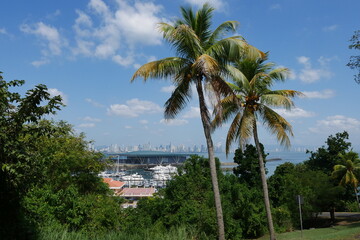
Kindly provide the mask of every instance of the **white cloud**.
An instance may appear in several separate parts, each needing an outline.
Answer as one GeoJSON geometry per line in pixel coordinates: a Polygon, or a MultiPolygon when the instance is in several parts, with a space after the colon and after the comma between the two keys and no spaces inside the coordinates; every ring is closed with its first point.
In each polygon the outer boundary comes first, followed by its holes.
{"type": "Polygon", "coordinates": [[[304,67],[297,75],[300,80],[306,83],[312,83],[318,81],[322,78],[329,78],[333,75],[332,74],[327,68],[327,63],[333,59],[321,57],[318,60],[321,66],[320,68],[313,68],[311,63],[310,58],[303,56],[297,58],[298,62],[304,66],[304,67]]]}
{"type": "Polygon", "coordinates": [[[110,106],[107,110],[107,111],[109,115],[113,115],[131,117],[137,117],[140,115],[144,114],[148,114],[162,112],[163,110],[160,106],[150,101],[144,101],[136,98],[126,101],[126,104],[116,104],[110,105],[110,106]]]}
{"type": "Polygon", "coordinates": [[[132,126],[127,125],[123,128],[128,129],[132,129],[132,126]]]}
{"type": "Polygon", "coordinates": [[[191,109],[184,114],[183,117],[184,118],[199,118],[200,116],[200,108],[198,107],[191,107],[191,109]]]}
{"type": "Polygon", "coordinates": [[[39,22],[31,26],[27,24],[24,24],[20,26],[20,30],[25,33],[31,34],[35,35],[46,42],[45,46],[42,52],[43,56],[56,55],[60,55],[62,52],[62,48],[67,45],[67,43],[66,39],[61,36],[58,30],[54,27],[46,24],[42,22],[39,22]]]}
{"type": "Polygon", "coordinates": [[[101,119],[95,118],[94,118],[87,116],[88,117],[84,117],[83,120],[89,122],[101,122],[101,119]]]}
{"type": "Polygon", "coordinates": [[[51,62],[47,59],[42,59],[44,60],[39,60],[31,62],[32,65],[36,67],[39,67],[46,64],[50,63],[51,62]]]}
{"type": "Polygon", "coordinates": [[[218,10],[224,7],[224,2],[220,0],[184,0],[188,3],[192,5],[194,5],[200,8],[201,7],[206,3],[208,3],[213,7],[218,10]]]}
{"type": "Polygon", "coordinates": [[[270,10],[278,10],[282,8],[280,4],[273,4],[270,6],[270,10]]]}
{"type": "Polygon", "coordinates": [[[136,55],[132,51],[137,45],[157,45],[161,44],[162,38],[161,34],[156,30],[157,23],[166,21],[157,15],[161,14],[162,6],[149,2],[144,2],[136,1],[132,6],[128,1],[122,0],[117,0],[115,5],[111,5],[111,9],[103,0],[91,0],[88,5],[88,12],[77,10],[78,16],[73,26],[76,36],[75,35],[77,45],[73,50],[74,55],[92,56],[103,59],[111,59],[118,64],[125,66],[134,65],[136,55]],[[123,50],[128,51],[124,54],[123,50]]]}
{"type": "Polygon", "coordinates": [[[310,117],[314,116],[314,113],[306,111],[306,110],[299,108],[294,108],[290,110],[287,110],[282,108],[280,109],[274,109],[277,113],[286,119],[287,118],[303,118],[310,117]]]}
{"type": "Polygon", "coordinates": [[[303,56],[301,56],[297,58],[298,62],[307,66],[310,66],[310,58],[303,56]]]}
{"type": "Polygon", "coordinates": [[[105,106],[89,98],[87,98],[84,100],[92,105],[92,106],[100,108],[104,108],[105,106]]]}
{"type": "Polygon", "coordinates": [[[5,28],[0,28],[0,34],[6,34],[4,35],[8,34],[5,28]]]}
{"type": "Polygon", "coordinates": [[[161,92],[170,93],[172,93],[174,91],[175,87],[176,86],[171,85],[170,86],[166,86],[161,88],[161,92]]]}
{"type": "Polygon", "coordinates": [[[148,120],[140,120],[139,123],[144,125],[147,124],[148,124],[148,120]]]}
{"type": "Polygon", "coordinates": [[[78,127],[81,128],[92,128],[96,126],[95,123],[81,123],[83,124],[79,124],[78,127]]]}
{"type": "Polygon", "coordinates": [[[148,62],[152,62],[157,60],[157,57],[155,56],[149,56],[147,60],[148,62]]]}
{"type": "Polygon", "coordinates": [[[136,63],[134,64],[133,65],[134,70],[135,69],[139,69],[141,66],[141,64],[136,63]]]}
{"type": "Polygon", "coordinates": [[[157,45],[161,44],[161,35],[156,29],[157,24],[166,20],[160,18],[155,14],[159,14],[162,9],[162,5],[156,5],[151,2],[135,2],[134,6],[128,5],[127,1],[122,0],[118,0],[119,8],[115,13],[115,20],[119,27],[124,33],[128,42],[132,44],[141,43],[147,45],[157,45]]]}
{"type": "Polygon", "coordinates": [[[321,120],[317,121],[316,127],[308,129],[312,132],[317,133],[338,132],[346,130],[344,131],[356,131],[360,130],[360,120],[354,118],[350,118],[342,115],[336,115],[334,116],[330,116],[323,120],[321,120]]]}
{"type": "Polygon", "coordinates": [[[52,20],[56,18],[56,17],[61,15],[61,12],[58,8],[56,11],[47,15],[46,18],[52,20]]]}
{"type": "Polygon", "coordinates": [[[335,31],[338,27],[338,25],[337,24],[333,24],[335,25],[325,26],[322,30],[325,32],[335,31]]]}
{"type": "Polygon", "coordinates": [[[188,121],[184,119],[164,119],[160,120],[160,123],[165,125],[172,126],[177,126],[184,125],[188,123],[188,121]]]}
{"type": "Polygon", "coordinates": [[[117,55],[113,56],[112,60],[122,66],[128,66],[132,64],[133,64],[134,60],[134,56],[130,55],[126,57],[125,58],[120,56],[121,55],[117,55]]]}
{"type": "Polygon", "coordinates": [[[324,89],[326,90],[318,91],[303,91],[304,96],[305,94],[304,98],[308,98],[310,99],[314,98],[319,99],[327,99],[331,98],[335,96],[335,92],[333,90],[329,89],[324,89]]]}
{"type": "Polygon", "coordinates": [[[49,93],[51,97],[58,96],[60,95],[62,99],[62,103],[66,104],[64,105],[68,104],[68,99],[66,95],[62,92],[55,88],[49,88],[48,90],[48,94],[49,93]]]}

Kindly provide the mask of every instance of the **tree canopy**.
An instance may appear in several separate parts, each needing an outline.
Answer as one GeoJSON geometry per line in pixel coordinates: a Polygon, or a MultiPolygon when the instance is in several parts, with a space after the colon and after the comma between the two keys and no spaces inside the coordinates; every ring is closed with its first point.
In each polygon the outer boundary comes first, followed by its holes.
{"type": "MultiPolygon", "coordinates": [[[[358,71],[358,73],[354,75],[354,80],[358,83],[360,84],[360,55],[353,55],[355,56],[351,56],[348,64],[346,65],[351,68],[358,71]]],[[[349,46],[350,49],[359,50],[360,50],[360,30],[358,30],[354,32],[354,34],[350,40],[351,44],[349,46]]]]}

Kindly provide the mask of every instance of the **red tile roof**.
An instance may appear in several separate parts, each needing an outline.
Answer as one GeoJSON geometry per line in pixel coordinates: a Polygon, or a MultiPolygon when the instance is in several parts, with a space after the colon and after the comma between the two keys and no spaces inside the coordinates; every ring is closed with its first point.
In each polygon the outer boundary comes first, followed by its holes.
{"type": "Polygon", "coordinates": [[[153,195],[155,192],[155,188],[123,188],[120,194],[120,196],[127,197],[148,197],[153,196],[153,195]]]}
{"type": "Polygon", "coordinates": [[[103,181],[108,184],[110,189],[120,189],[126,184],[123,182],[114,180],[111,178],[103,178],[103,181]]]}

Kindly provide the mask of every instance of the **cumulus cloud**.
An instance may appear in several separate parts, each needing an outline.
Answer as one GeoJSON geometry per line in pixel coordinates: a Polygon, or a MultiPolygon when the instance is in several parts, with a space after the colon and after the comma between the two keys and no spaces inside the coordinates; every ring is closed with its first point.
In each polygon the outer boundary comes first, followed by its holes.
{"type": "Polygon", "coordinates": [[[87,116],[83,118],[84,121],[91,122],[101,122],[101,119],[89,117],[90,116],[87,116]]]}
{"type": "Polygon", "coordinates": [[[170,86],[166,86],[161,88],[161,92],[170,93],[172,93],[174,91],[175,87],[176,86],[171,85],[170,86]]]}
{"type": "Polygon", "coordinates": [[[224,7],[224,2],[221,0],[185,0],[185,2],[190,3],[188,4],[194,5],[200,8],[201,7],[206,3],[208,3],[213,7],[218,10],[224,7]]]}
{"type": "Polygon", "coordinates": [[[322,30],[325,32],[335,31],[338,27],[338,25],[337,24],[333,24],[335,25],[325,26],[322,30]]]}
{"type": "Polygon", "coordinates": [[[34,35],[36,36],[42,41],[43,45],[42,54],[44,57],[48,57],[54,55],[61,55],[63,47],[67,46],[67,40],[63,37],[60,34],[57,28],[46,24],[42,22],[39,22],[31,25],[27,24],[24,24],[20,26],[20,30],[25,33],[34,35]]]}
{"type": "Polygon", "coordinates": [[[119,55],[116,55],[112,57],[112,60],[122,66],[126,66],[126,67],[134,63],[134,56],[130,54],[130,55],[126,56],[128,57],[123,57],[119,55]]]}
{"type": "Polygon", "coordinates": [[[144,101],[136,98],[126,101],[126,104],[112,104],[107,110],[107,111],[109,115],[113,115],[129,117],[137,117],[140,115],[144,114],[148,114],[162,112],[162,108],[158,105],[150,101],[144,101]]]}
{"type": "Polygon", "coordinates": [[[6,34],[4,35],[8,34],[5,28],[0,28],[0,34],[6,34]]]}
{"type": "Polygon", "coordinates": [[[79,124],[78,127],[81,128],[92,128],[96,126],[95,123],[81,123],[83,124],[79,124]]]}
{"type": "Polygon", "coordinates": [[[43,60],[38,60],[31,62],[32,65],[36,67],[39,67],[46,64],[50,63],[50,60],[48,59],[41,59],[43,60]]]}
{"type": "Polygon", "coordinates": [[[348,117],[341,115],[333,115],[335,116],[330,116],[322,120],[318,120],[316,124],[316,127],[308,129],[312,132],[317,133],[338,132],[346,130],[344,131],[359,131],[360,129],[360,120],[353,118],[348,117]]]}
{"type": "Polygon", "coordinates": [[[270,6],[270,10],[278,10],[282,8],[280,4],[273,4],[270,6]]]}
{"type": "Polygon", "coordinates": [[[50,88],[48,89],[48,93],[49,93],[51,97],[57,96],[61,96],[62,100],[62,103],[66,105],[67,103],[68,105],[68,100],[67,95],[66,95],[62,92],[55,88],[50,88]]]}
{"type": "Polygon", "coordinates": [[[144,125],[147,124],[148,124],[148,120],[140,120],[139,123],[144,125]]]}
{"type": "Polygon", "coordinates": [[[332,74],[327,68],[327,63],[333,59],[321,57],[318,60],[320,67],[318,68],[314,68],[311,63],[311,61],[309,57],[301,56],[297,58],[298,62],[303,65],[303,69],[297,75],[300,80],[305,83],[312,83],[318,81],[322,78],[329,78],[333,75],[332,74]]]}
{"type": "Polygon", "coordinates": [[[314,116],[314,113],[306,111],[306,110],[299,108],[294,108],[290,110],[287,110],[283,108],[279,108],[281,109],[274,109],[274,111],[275,111],[279,114],[286,119],[287,118],[303,118],[310,117],[314,116]]]}
{"type": "Polygon", "coordinates": [[[191,107],[189,111],[185,112],[185,115],[184,113],[183,118],[199,118],[200,116],[200,108],[198,107],[191,107]]]}
{"type": "Polygon", "coordinates": [[[86,98],[85,101],[89,103],[93,106],[99,108],[104,108],[105,106],[92,99],[88,98],[86,98]]]}
{"type": "Polygon", "coordinates": [[[326,90],[318,91],[303,91],[303,95],[304,94],[303,98],[307,98],[311,99],[315,98],[316,99],[327,99],[331,98],[335,96],[335,91],[334,91],[330,89],[324,89],[326,90]]]}
{"type": "Polygon", "coordinates": [[[103,0],[90,0],[88,7],[88,11],[77,10],[78,16],[73,26],[76,36],[76,47],[72,50],[75,55],[93,56],[104,59],[110,59],[119,65],[126,66],[134,65],[136,55],[132,51],[138,45],[160,45],[162,39],[161,35],[156,29],[156,23],[166,21],[159,16],[163,7],[152,2],[144,2],[136,1],[132,6],[128,1],[122,0],[117,0],[115,5],[110,8],[103,0]],[[125,48],[126,53],[122,52],[125,48]]]}
{"type": "Polygon", "coordinates": [[[172,126],[179,126],[184,125],[188,123],[188,121],[184,119],[164,119],[160,120],[160,123],[165,125],[172,126]]]}

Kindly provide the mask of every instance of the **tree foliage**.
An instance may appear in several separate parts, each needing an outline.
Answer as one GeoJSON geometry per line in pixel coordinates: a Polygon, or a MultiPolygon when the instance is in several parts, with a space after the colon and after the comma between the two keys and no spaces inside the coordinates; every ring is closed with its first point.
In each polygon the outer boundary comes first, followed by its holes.
{"type": "Polygon", "coordinates": [[[339,181],[339,185],[343,186],[347,186],[348,185],[352,187],[354,189],[356,201],[360,211],[360,204],[359,202],[357,189],[359,185],[360,175],[360,161],[358,153],[352,151],[346,152],[348,153],[342,154],[340,152],[339,156],[341,160],[341,164],[338,164],[334,166],[334,170],[332,173],[332,177],[336,179],[339,181]]]}
{"type": "Polygon", "coordinates": [[[20,200],[29,187],[28,181],[31,181],[34,160],[27,150],[28,146],[22,142],[26,135],[37,135],[44,134],[48,131],[40,128],[27,128],[25,124],[34,123],[38,123],[45,115],[52,114],[61,107],[61,98],[58,96],[51,98],[47,90],[46,86],[40,84],[31,89],[26,92],[25,96],[21,96],[19,93],[10,91],[14,87],[19,87],[24,84],[23,80],[4,81],[0,71],[0,204],[2,211],[0,218],[0,236],[12,239],[24,237],[29,228],[25,222],[21,211],[20,200]]]}
{"type": "Polygon", "coordinates": [[[351,143],[347,141],[350,135],[345,131],[341,133],[336,133],[335,136],[331,135],[327,138],[326,142],[327,146],[323,146],[319,148],[315,152],[311,151],[306,152],[311,154],[309,160],[305,161],[304,164],[311,169],[318,170],[322,171],[330,176],[333,169],[333,167],[341,161],[339,155],[339,154],[343,154],[351,148],[351,143]]]}
{"type": "Polygon", "coordinates": [[[91,233],[113,229],[119,229],[121,219],[120,202],[111,196],[108,188],[97,175],[104,167],[101,154],[87,150],[88,143],[82,135],[75,134],[71,126],[63,121],[57,123],[44,119],[45,115],[53,114],[62,107],[60,96],[51,98],[45,85],[38,85],[34,89],[28,90],[24,96],[12,91],[13,87],[20,87],[25,81],[13,81],[7,82],[0,78],[0,204],[1,208],[0,221],[0,239],[30,239],[36,236],[36,229],[49,224],[59,224],[72,230],[85,230],[91,233]]]}
{"type": "MultiPolygon", "coordinates": [[[[261,190],[261,185],[260,168],[258,162],[258,152],[255,146],[251,145],[252,144],[247,144],[244,150],[240,149],[240,148],[235,151],[234,162],[238,164],[233,170],[234,174],[238,177],[241,182],[247,184],[250,188],[255,187],[259,187],[261,190]]],[[[261,143],[261,151],[264,159],[266,159],[267,153],[266,155],[264,151],[264,147],[261,143]]]]}
{"type": "MultiPolygon", "coordinates": [[[[348,64],[346,65],[349,67],[358,71],[358,73],[354,75],[354,80],[358,83],[360,83],[360,55],[354,55],[356,56],[351,56],[348,64]]],[[[350,40],[351,44],[349,46],[350,49],[359,50],[360,50],[360,30],[358,30],[354,32],[354,34],[350,40]]]]}
{"type": "Polygon", "coordinates": [[[329,176],[321,171],[308,169],[305,165],[301,164],[295,165],[291,163],[285,163],[279,166],[278,166],[274,173],[269,179],[269,190],[273,205],[275,209],[282,208],[290,212],[292,226],[296,227],[300,226],[299,217],[298,203],[295,196],[300,195],[303,197],[304,201],[302,208],[305,225],[305,227],[314,227],[314,222],[316,219],[316,214],[324,211],[328,211],[336,206],[339,202],[340,197],[343,192],[342,187],[334,186],[329,176]]]}
{"type": "MultiPolygon", "coordinates": [[[[217,237],[216,218],[216,214],[213,207],[214,201],[211,183],[209,164],[209,160],[198,156],[192,156],[179,171],[179,175],[169,182],[166,188],[159,193],[158,198],[141,200],[138,205],[138,208],[132,211],[128,216],[132,219],[137,219],[137,221],[130,220],[126,222],[136,225],[128,227],[133,230],[149,226],[153,226],[163,230],[185,225],[189,229],[193,229],[199,239],[213,239],[217,237]]],[[[261,204],[262,196],[260,189],[252,188],[245,184],[240,183],[239,179],[233,175],[225,175],[220,171],[218,171],[219,183],[224,209],[224,215],[226,234],[226,239],[240,239],[246,237],[257,237],[262,235],[266,230],[266,224],[264,206],[261,204]]],[[[221,165],[217,162],[217,169],[221,165]]]]}

